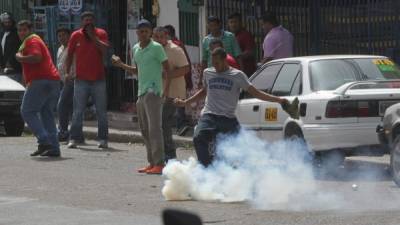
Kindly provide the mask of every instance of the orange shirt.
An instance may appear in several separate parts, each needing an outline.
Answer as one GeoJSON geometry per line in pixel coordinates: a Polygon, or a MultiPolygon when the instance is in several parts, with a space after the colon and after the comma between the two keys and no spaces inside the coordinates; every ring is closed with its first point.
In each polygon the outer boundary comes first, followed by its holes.
{"type": "MultiPolygon", "coordinates": [[[[102,52],[98,49],[93,41],[87,39],[83,33],[83,29],[79,29],[72,34],[68,44],[68,54],[71,55],[75,54],[76,64],[76,75],[77,79],[91,81],[101,80],[104,79],[105,71],[103,61],[103,56],[102,52]]],[[[95,33],[99,40],[108,44],[108,35],[104,30],[99,28],[95,28],[95,33]]]]}
{"type": "Polygon", "coordinates": [[[30,84],[34,80],[44,79],[53,80],[60,80],[59,74],[53,62],[49,51],[47,47],[42,40],[38,37],[33,37],[25,41],[25,47],[22,51],[23,56],[32,55],[41,55],[42,57],[41,62],[32,64],[33,63],[22,63],[24,77],[26,84],[30,84]]]}

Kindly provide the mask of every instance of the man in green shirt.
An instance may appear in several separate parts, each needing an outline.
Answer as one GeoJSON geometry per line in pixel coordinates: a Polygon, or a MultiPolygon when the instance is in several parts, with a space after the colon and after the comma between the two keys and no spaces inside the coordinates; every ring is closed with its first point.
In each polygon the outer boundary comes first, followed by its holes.
{"type": "Polygon", "coordinates": [[[150,22],[146,20],[142,20],[138,22],[137,30],[137,34],[139,41],[132,49],[133,58],[136,66],[130,66],[123,63],[119,57],[113,56],[112,61],[115,66],[122,68],[133,74],[138,74],[138,81],[139,85],[138,96],[138,100],[136,104],[139,123],[146,148],[149,165],[137,171],[141,173],[154,174],[161,174],[164,166],[164,149],[162,125],[162,106],[164,93],[168,93],[170,79],[167,73],[162,71],[169,71],[167,56],[163,48],[159,43],[155,42],[151,39],[152,31],[152,26],[150,22]],[[163,89],[163,77],[164,75],[166,84],[163,89]]]}
{"type": "MultiPolygon", "coordinates": [[[[241,53],[240,47],[238,43],[234,34],[230,32],[221,29],[221,23],[220,19],[214,16],[210,16],[208,19],[208,28],[210,33],[203,39],[202,48],[203,55],[202,56],[202,70],[207,69],[205,68],[211,67],[211,54],[209,46],[210,42],[214,39],[219,39],[223,42],[224,48],[228,54],[232,55],[235,58],[239,57],[241,53]]],[[[200,87],[203,77],[201,73],[200,80],[200,87]]]]}

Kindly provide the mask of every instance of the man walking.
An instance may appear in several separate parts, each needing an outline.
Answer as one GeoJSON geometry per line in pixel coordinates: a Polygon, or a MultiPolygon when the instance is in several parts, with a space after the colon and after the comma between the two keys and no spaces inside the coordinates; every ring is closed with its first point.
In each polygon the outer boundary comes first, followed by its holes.
{"type": "Polygon", "coordinates": [[[113,56],[112,60],[114,65],[128,71],[133,74],[138,74],[138,99],[136,104],[139,123],[146,147],[147,153],[147,157],[149,165],[138,170],[139,173],[156,174],[161,174],[164,166],[164,146],[162,126],[162,116],[163,96],[168,93],[169,79],[167,74],[169,67],[166,53],[161,45],[151,39],[152,33],[152,26],[150,22],[144,19],[138,22],[137,29],[137,34],[139,42],[132,48],[133,56],[136,66],[130,66],[123,63],[119,57],[113,56]],[[163,75],[166,81],[163,89],[163,75]]]}
{"type": "Polygon", "coordinates": [[[15,56],[18,51],[18,49],[21,44],[21,40],[19,39],[15,22],[10,13],[6,12],[0,15],[0,19],[2,30],[0,33],[0,68],[1,72],[8,74],[14,74],[14,79],[23,84],[21,69],[21,64],[17,61],[15,56]]]}
{"type": "Polygon", "coordinates": [[[189,63],[186,58],[184,51],[178,46],[171,42],[173,41],[168,40],[168,31],[162,27],[158,27],[154,29],[153,35],[154,41],[158,42],[163,46],[167,56],[170,70],[168,71],[167,76],[170,80],[168,93],[164,93],[165,99],[163,104],[162,121],[164,144],[165,160],[176,159],[176,149],[175,144],[173,140],[172,128],[175,121],[175,116],[176,108],[173,103],[173,99],[178,98],[186,98],[186,92],[185,75],[190,71],[190,67],[189,63]]]}
{"type": "Polygon", "coordinates": [[[275,59],[291,57],[293,56],[293,37],[291,33],[280,25],[275,15],[270,13],[266,13],[263,17],[263,28],[267,34],[265,38],[263,43],[264,57],[262,61],[263,64],[267,62],[275,59]]]}
{"type": "Polygon", "coordinates": [[[288,103],[286,99],[279,98],[258,90],[249,82],[247,76],[241,71],[230,67],[226,59],[227,53],[223,48],[216,48],[211,53],[213,68],[207,68],[204,72],[204,87],[193,96],[186,100],[176,99],[174,101],[177,106],[183,107],[206,97],[206,102],[195,130],[193,139],[194,145],[198,159],[202,165],[206,167],[212,163],[213,155],[209,148],[215,141],[217,134],[232,134],[238,132],[239,128],[239,124],[236,118],[235,113],[240,93],[242,89],[248,92],[256,98],[266,101],[278,102],[282,104],[288,103]]]}
{"type": "Polygon", "coordinates": [[[103,62],[103,58],[109,46],[107,33],[102,29],[95,27],[95,15],[91,12],[84,12],[81,16],[81,24],[82,28],[76,31],[72,34],[68,44],[68,52],[66,62],[66,79],[70,80],[74,79],[72,69],[71,69],[74,59],[76,63],[76,75],[74,87],[73,112],[70,137],[68,148],[76,148],[78,143],[84,142],[82,129],[83,123],[83,118],[89,96],[94,100],[97,115],[98,125],[98,148],[108,148],[108,132],[107,109],[107,99],[105,75],[105,71],[103,62]]]}
{"type": "MultiPolygon", "coordinates": [[[[69,141],[69,132],[68,128],[70,119],[72,117],[73,109],[74,79],[66,79],[66,59],[68,51],[68,42],[70,38],[71,31],[66,28],[61,28],[57,30],[57,36],[61,46],[59,48],[57,54],[57,68],[60,74],[63,83],[57,107],[58,115],[58,138],[60,142],[69,141]]],[[[75,64],[74,61],[71,69],[70,73],[72,77],[75,77],[75,64]]]]}
{"type": "Polygon", "coordinates": [[[58,100],[60,84],[60,78],[57,70],[52,61],[50,53],[42,39],[37,35],[33,33],[31,21],[23,20],[18,23],[18,33],[19,37],[23,42],[16,54],[16,58],[22,65],[24,78],[26,82],[26,88],[21,107],[21,113],[24,120],[37,138],[38,144],[38,149],[30,156],[37,156],[60,157],[60,152],[59,143],[57,137],[57,130],[53,112],[58,100]]]}
{"type": "Polygon", "coordinates": [[[255,52],[256,45],[252,34],[243,27],[242,18],[241,14],[237,13],[234,13],[228,16],[228,26],[230,31],[235,34],[236,39],[240,47],[242,53],[239,58],[241,69],[249,78],[257,69],[256,65],[255,52]]]}

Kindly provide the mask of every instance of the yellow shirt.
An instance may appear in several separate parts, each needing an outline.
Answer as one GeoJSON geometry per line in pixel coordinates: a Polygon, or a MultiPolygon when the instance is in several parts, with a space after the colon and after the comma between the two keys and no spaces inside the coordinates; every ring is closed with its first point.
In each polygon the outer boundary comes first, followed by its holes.
{"type": "MultiPolygon", "coordinates": [[[[168,44],[164,46],[164,49],[168,58],[168,59],[170,70],[172,70],[183,67],[188,66],[189,64],[187,60],[184,52],[183,49],[170,41],[168,41],[168,44]]],[[[169,88],[169,92],[167,96],[171,98],[182,98],[182,99],[186,98],[186,84],[184,75],[179,77],[171,79],[169,88]]]]}

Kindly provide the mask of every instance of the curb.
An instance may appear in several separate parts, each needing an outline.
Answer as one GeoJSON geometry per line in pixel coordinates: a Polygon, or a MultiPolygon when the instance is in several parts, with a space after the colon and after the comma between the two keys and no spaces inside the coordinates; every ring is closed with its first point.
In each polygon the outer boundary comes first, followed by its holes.
{"type": "MultiPolygon", "coordinates": [[[[143,137],[139,131],[128,131],[120,130],[109,128],[109,136],[108,141],[110,142],[125,143],[144,143],[143,137]]],[[[193,147],[192,137],[183,137],[175,135],[173,137],[176,147],[190,148],[193,147]]],[[[91,127],[83,127],[83,131],[85,138],[92,140],[95,140],[97,137],[97,128],[91,127]]],[[[26,126],[25,127],[24,132],[30,134],[32,133],[30,129],[26,126]]]]}
{"type": "MultiPolygon", "coordinates": [[[[139,131],[125,131],[113,129],[109,128],[109,141],[111,142],[128,143],[144,143],[143,137],[139,131]]],[[[173,137],[176,146],[179,147],[188,148],[193,147],[192,137],[182,137],[175,135],[173,137]]],[[[97,136],[97,128],[88,127],[84,127],[83,132],[86,138],[94,140],[97,136]]]]}

